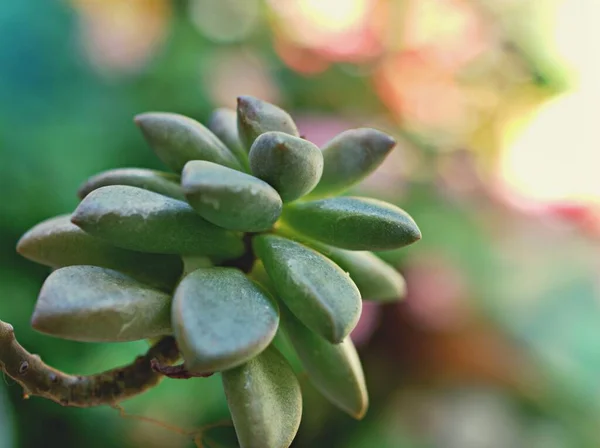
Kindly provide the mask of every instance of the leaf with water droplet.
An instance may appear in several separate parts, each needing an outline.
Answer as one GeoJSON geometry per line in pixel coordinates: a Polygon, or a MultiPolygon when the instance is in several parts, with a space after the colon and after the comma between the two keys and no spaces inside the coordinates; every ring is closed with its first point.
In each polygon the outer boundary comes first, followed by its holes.
{"type": "Polygon", "coordinates": [[[239,442],[241,448],[289,448],[299,427],[302,411],[302,400],[300,386],[291,368],[285,359],[272,345],[258,356],[239,367],[222,373],[223,385],[239,442]]]}
{"type": "Polygon", "coordinates": [[[235,169],[241,170],[241,166],[231,151],[208,129],[198,122],[188,117],[179,114],[158,112],[149,112],[135,116],[135,122],[141,130],[147,142],[166,166],[179,173],[187,162],[191,160],[208,160],[235,169]]]}
{"type": "Polygon", "coordinates": [[[187,163],[182,175],[182,186],[189,204],[204,218],[214,224],[227,229],[249,232],[256,232],[270,229],[281,214],[282,204],[281,198],[275,189],[265,182],[251,175],[237,171],[207,161],[192,161],[187,163]]]}
{"type": "Polygon", "coordinates": [[[262,351],[270,344],[278,328],[279,318],[277,305],[260,286],[250,280],[239,269],[218,267],[214,268],[199,269],[186,276],[180,283],[175,291],[172,313],[174,332],[187,369],[194,372],[203,373],[228,369],[244,363],[262,351]]]}
{"type": "Polygon", "coordinates": [[[257,138],[251,148],[249,157],[251,170],[255,176],[267,182],[277,190],[284,202],[290,202],[303,196],[312,190],[318,182],[321,176],[323,168],[323,157],[318,147],[306,140],[279,132],[267,132],[257,138]]]}
{"type": "Polygon", "coordinates": [[[183,271],[183,264],[181,258],[174,255],[142,253],[116,247],[101,239],[91,236],[72,223],[70,215],[62,215],[39,223],[23,235],[17,245],[17,252],[26,258],[38,263],[55,268],[77,265],[92,265],[116,270],[124,273],[144,283],[155,286],[166,291],[171,291],[183,271]]]}
{"type": "Polygon", "coordinates": [[[322,148],[324,163],[323,174],[318,184],[310,194],[311,198],[325,197],[341,193],[362,180],[379,166],[396,144],[395,140],[390,136],[380,131],[369,128],[360,128],[346,131],[336,136],[322,148]]]}
{"type": "Polygon", "coordinates": [[[71,266],[56,270],[44,281],[32,318],[32,327],[41,332],[66,339],[89,342],[114,342],[138,340],[171,334],[170,314],[171,297],[165,293],[141,283],[117,271],[93,266],[71,266]]]}
{"type": "Polygon", "coordinates": [[[298,355],[311,383],[332,403],[356,419],[362,419],[368,407],[368,395],[361,363],[353,343],[349,337],[339,344],[332,344],[312,331],[295,318],[283,305],[281,309],[282,323],[285,331],[298,355]]]}
{"type": "Polygon", "coordinates": [[[258,235],[252,240],[255,252],[262,262],[278,294],[288,307],[304,324],[333,343],[339,343],[348,335],[355,326],[361,313],[361,302],[360,293],[348,275],[334,263],[316,251],[296,242],[274,235],[258,235]]]}
{"type": "Polygon", "coordinates": [[[90,234],[123,248],[145,252],[197,255],[217,255],[234,258],[240,256],[245,249],[240,235],[216,226],[200,217],[187,203],[142,189],[126,186],[106,186],[92,192],[79,204],[72,217],[72,222],[90,234]]]}
{"type": "Polygon", "coordinates": [[[141,188],[181,200],[186,200],[180,186],[180,178],[177,174],[138,168],[119,168],[102,172],[90,178],[79,188],[78,193],[79,198],[82,199],[92,191],[104,186],[115,185],[126,185],[141,188]]]}
{"type": "Polygon", "coordinates": [[[348,197],[336,197],[317,201],[291,204],[284,209],[282,219],[293,229],[309,237],[327,244],[349,250],[387,250],[400,248],[418,241],[421,237],[420,230],[412,218],[403,210],[391,204],[370,198],[348,197]]]}
{"type": "Polygon", "coordinates": [[[277,131],[294,136],[299,137],[299,132],[292,118],[287,112],[275,105],[251,96],[239,96],[237,106],[238,128],[240,138],[245,147],[249,149],[259,135],[272,131],[277,131]]]}

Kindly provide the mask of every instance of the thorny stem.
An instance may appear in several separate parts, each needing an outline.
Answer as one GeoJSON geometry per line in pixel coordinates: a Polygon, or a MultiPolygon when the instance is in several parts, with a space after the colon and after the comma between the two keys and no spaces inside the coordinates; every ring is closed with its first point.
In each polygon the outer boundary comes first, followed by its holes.
{"type": "Polygon", "coordinates": [[[158,384],[163,377],[161,373],[152,369],[152,360],[163,366],[174,364],[179,358],[179,352],[174,338],[170,336],[163,338],[150,348],[145,355],[137,357],[130,365],[87,376],[70,375],[55,369],[44,363],[39,356],[28,352],[16,340],[12,326],[0,320],[0,369],[23,387],[24,397],[35,396],[44,397],[64,406],[79,407],[83,408],[104,405],[114,406],[119,402],[139,394],[158,384]]]}

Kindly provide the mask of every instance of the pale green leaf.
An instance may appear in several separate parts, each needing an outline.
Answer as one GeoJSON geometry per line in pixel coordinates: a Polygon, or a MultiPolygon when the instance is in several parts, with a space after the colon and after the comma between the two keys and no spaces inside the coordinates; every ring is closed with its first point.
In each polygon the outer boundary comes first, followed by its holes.
{"type": "Polygon", "coordinates": [[[396,249],[414,243],[421,238],[420,230],[412,218],[403,210],[391,204],[370,198],[348,197],[337,197],[311,202],[291,204],[284,209],[282,219],[293,229],[309,237],[327,244],[349,250],[385,250],[396,249]]]}
{"type": "Polygon", "coordinates": [[[185,165],[182,176],[182,185],[189,204],[204,218],[214,224],[227,229],[249,232],[256,232],[270,229],[281,214],[282,206],[282,201],[276,190],[265,182],[253,176],[206,161],[192,161],[185,165]]]}
{"type": "Polygon", "coordinates": [[[72,222],[92,235],[104,239],[117,246],[143,252],[166,253],[193,255],[217,255],[234,258],[241,255],[245,251],[240,235],[216,226],[200,217],[188,203],[142,189],[126,186],[107,186],[94,191],[84,198],[75,211],[72,217],[72,222]]]}
{"type": "Polygon", "coordinates": [[[259,235],[254,238],[253,245],[255,252],[262,262],[278,294],[292,312],[307,326],[333,343],[339,343],[348,335],[355,326],[360,315],[362,303],[359,291],[348,275],[332,261],[316,251],[296,242],[274,235],[259,235]]]}
{"type": "Polygon", "coordinates": [[[289,448],[299,427],[302,411],[302,400],[300,386],[291,368],[285,359],[272,345],[258,356],[239,367],[222,373],[223,385],[241,448],[289,448]]]}
{"type": "Polygon", "coordinates": [[[117,271],[93,266],[72,266],[59,269],[50,274],[42,286],[32,319],[32,327],[41,332],[66,339],[90,342],[103,341],[107,342],[130,341],[171,334],[170,314],[171,296],[141,283],[117,271]]]}
{"type": "Polygon", "coordinates": [[[172,316],[174,332],[187,369],[194,372],[203,373],[223,370],[237,366],[255,356],[268,346],[276,333],[279,322],[279,317],[277,305],[260,286],[250,280],[239,269],[218,267],[199,269],[186,276],[177,287],[174,297],[172,316]]]}

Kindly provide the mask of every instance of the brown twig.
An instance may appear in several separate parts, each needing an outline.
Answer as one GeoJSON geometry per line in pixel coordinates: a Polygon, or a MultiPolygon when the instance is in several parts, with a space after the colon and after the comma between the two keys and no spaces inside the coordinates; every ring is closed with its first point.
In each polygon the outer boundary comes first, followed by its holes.
{"type": "Polygon", "coordinates": [[[187,370],[183,364],[178,365],[174,366],[161,364],[158,359],[152,359],[150,365],[153,371],[157,372],[167,377],[174,379],[188,379],[196,377],[208,377],[212,376],[215,372],[199,373],[194,373],[187,370]]]}
{"type": "Polygon", "coordinates": [[[151,368],[151,361],[155,359],[160,365],[167,366],[176,362],[180,357],[174,337],[164,337],[149,349],[146,354],[135,359],[133,363],[127,366],[88,376],[77,376],[64,373],[45,364],[38,355],[29,353],[16,340],[12,326],[0,320],[0,369],[23,387],[24,397],[35,396],[44,397],[64,406],[81,407],[88,407],[104,405],[114,405],[119,402],[139,394],[158,384],[164,376],[151,368]]]}

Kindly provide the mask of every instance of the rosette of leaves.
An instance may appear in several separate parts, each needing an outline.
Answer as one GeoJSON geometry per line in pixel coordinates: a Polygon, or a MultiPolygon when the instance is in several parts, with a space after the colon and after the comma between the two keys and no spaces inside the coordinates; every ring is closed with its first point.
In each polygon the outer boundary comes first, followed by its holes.
{"type": "MultiPolygon", "coordinates": [[[[114,342],[156,338],[176,343],[176,355],[152,356],[152,373],[179,379],[220,373],[232,417],[238,445],[242,447],[277,448],[290,446],[300,423],[302,404],[300,387],[293,369],[272,343],[280,327],[293,346],[311,382],[331,402],[358,420],[366,413],[368,402],[362,367],[349,335],[360,317],[362,300],[392,301],[402,298],[405,286],[402,275],[369,251],[396,249],[420,240],[420,230],[403,209],[374,199],[340,195],[374,170],[395,146],[395,139],[375,129],[356,129],[343,132],[321,148],[300,136],[291,116],[279,107],[246,95],[239,98],[237,110],[217,109],[207,127],[190,118],[172,113],[145,113],[134,118],[148,144],[172,173],[137,168],[108,170],[87,180],[78,191],[81,201],[73,213],[46,220],[29,231],[19,241],[17,250],[25,257],[54,269],[42,286],[32,320],[33,328],[50,335],[73,340],[114,342]]],[[[97,377],[90,378],[87,392],[72,390],[66,381],[60,401],[49,385],[44,395],[64,404],[85,405],[113,403],[144,389],[135,378],[124,382],[125,374],[107,374],[101,380],[116,385],[105,398],[101,388],[93,389],[97,377]],[[97,401],[87,403],[92,388],[97,401]]],[[[11,375],[8,349],[3,351],[0,343],[0,364],[11,375]]],[[[36,384],[25,384],[28,393],[36,393],[36,384]]]]}

